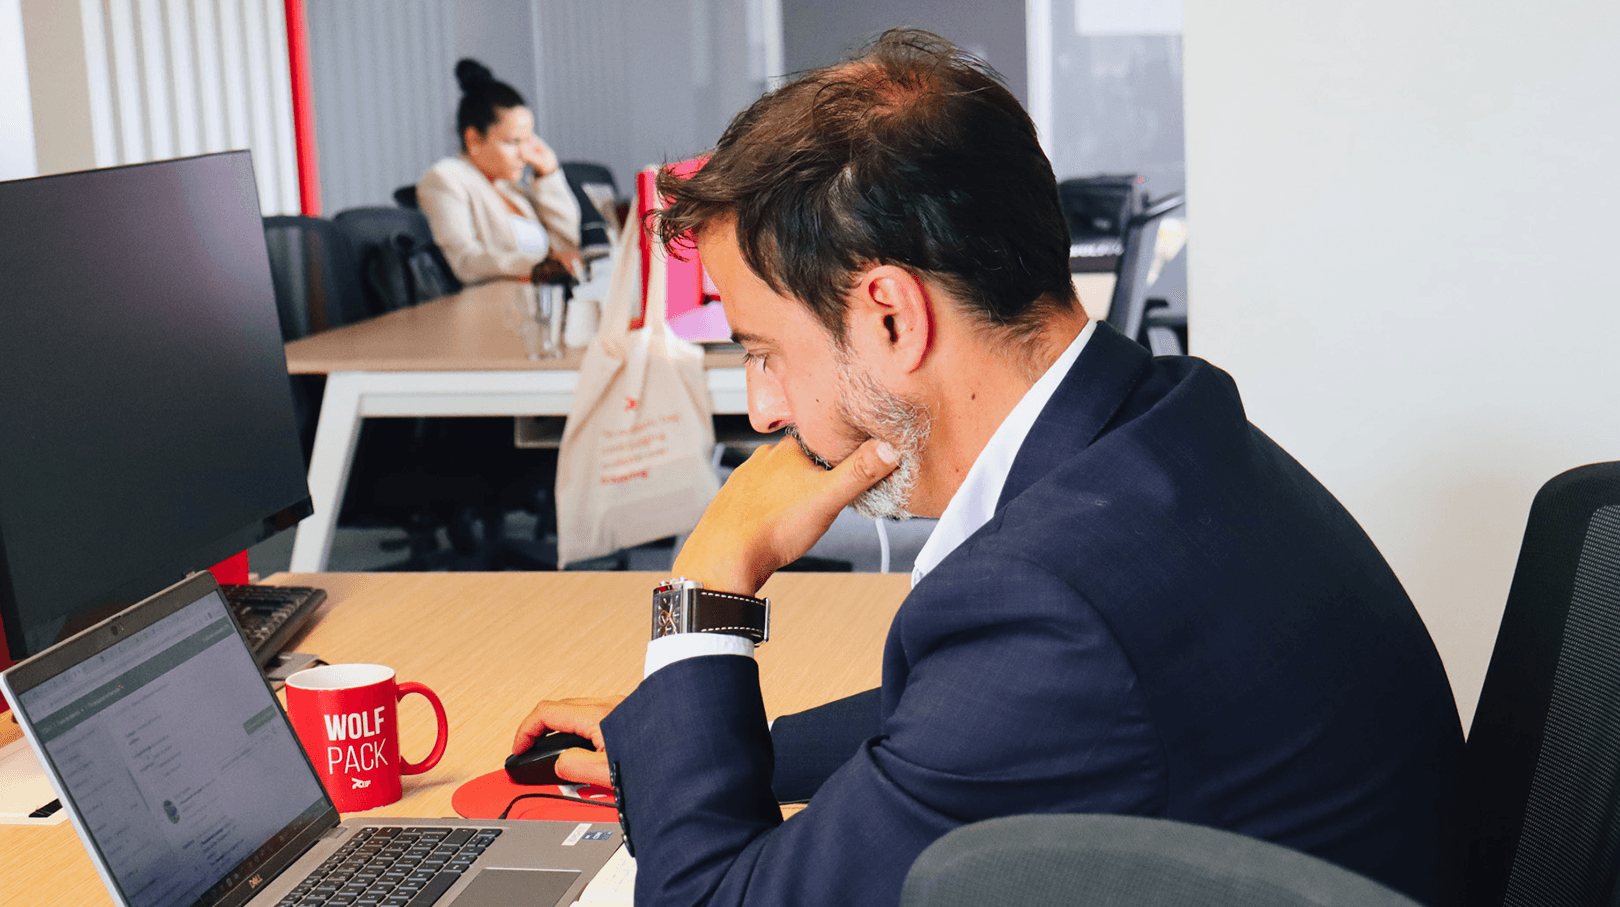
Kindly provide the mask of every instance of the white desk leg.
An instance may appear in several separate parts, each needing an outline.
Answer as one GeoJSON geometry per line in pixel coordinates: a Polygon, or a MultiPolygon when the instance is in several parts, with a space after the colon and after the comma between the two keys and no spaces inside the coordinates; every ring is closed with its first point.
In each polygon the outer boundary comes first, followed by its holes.
{"type": "Polygon", "coordinates": [[[291,572],[320,572],[326,568],[336,523],[355,449],[361,421],[359,375],[352,373],[336,373],[328,376],[313,448],[308,479],[314,512],[297,526],[290,564],[291,572]]]}

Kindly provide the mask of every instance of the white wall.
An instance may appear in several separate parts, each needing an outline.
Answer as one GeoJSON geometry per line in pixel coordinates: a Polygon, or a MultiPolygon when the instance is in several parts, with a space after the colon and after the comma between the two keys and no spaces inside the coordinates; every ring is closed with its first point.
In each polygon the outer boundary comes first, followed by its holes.
{"type": "Polygon", "coordinates": [[[264,214],[294,213],[299,206],[293,143],[284,8],[281,0],[20,0],[38,171],[46,174],[243,148],[251,149],[264,214]]]}
{"type": "Polygon", "coordinates": [[[22,18],[20,0],[0,0],[0,180],[17,179],[37,175],[37,170],[25,51],[22,35],[22,18]]]}
{"type": "Polygon", "coordinates": [[[1193,351],[1234,373],[1253,419],[1315,472],[1360,519],[1410,591],[1447,664],[1465,723],[1471,717],[1500,617],[1530,500],[1543,481],[1573,465],[1620,457],[1620,272],[1615,268],[1620,185],[1620,7],[1585,0],[1457,5],[1433,0],[1345,0],[1328,4],[1281,4],[1264,0],[1187,0],[1185,51],[1189,217],[1198,247],[1191,272],[1193,351]]]}

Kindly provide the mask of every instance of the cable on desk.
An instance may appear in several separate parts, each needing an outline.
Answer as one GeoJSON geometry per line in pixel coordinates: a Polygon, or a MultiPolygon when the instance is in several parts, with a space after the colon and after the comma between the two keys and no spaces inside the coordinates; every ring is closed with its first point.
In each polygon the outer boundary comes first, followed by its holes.
{"type": "Polygon", "coordinates": [[[617,809],[617,800],[595,800],[559,794],[541,793],[528,793],[516,796],[496,819],[503,820],[507,819],[511,811],[519,801],[529,799],[544,798],[617,809]]]}

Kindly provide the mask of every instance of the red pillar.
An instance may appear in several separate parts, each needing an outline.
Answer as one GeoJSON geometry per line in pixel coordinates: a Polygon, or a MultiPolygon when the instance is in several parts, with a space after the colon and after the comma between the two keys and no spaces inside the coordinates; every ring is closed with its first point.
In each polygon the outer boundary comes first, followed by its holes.
{"type": "Polygon", "coordinates": [[[308,31],[303,0],[285,0],[285,10],[292,102],[292,113],[299,180],[301,211],[308,216],[319,216],[321,212],[312,92],[309,68],[308,31]]]}

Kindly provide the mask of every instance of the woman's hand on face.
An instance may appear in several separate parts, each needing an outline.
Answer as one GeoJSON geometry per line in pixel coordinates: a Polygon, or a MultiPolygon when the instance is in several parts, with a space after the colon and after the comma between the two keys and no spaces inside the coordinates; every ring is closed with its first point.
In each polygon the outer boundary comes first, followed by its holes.
{"type": "Polygon", "coordinates": [[[524,162],[534,169],[539,176],[548,176],[559,168],[560,164],[555,152],[536,135],[531,133],[525,140],[521,150],[521,155],[524,162]]]}

